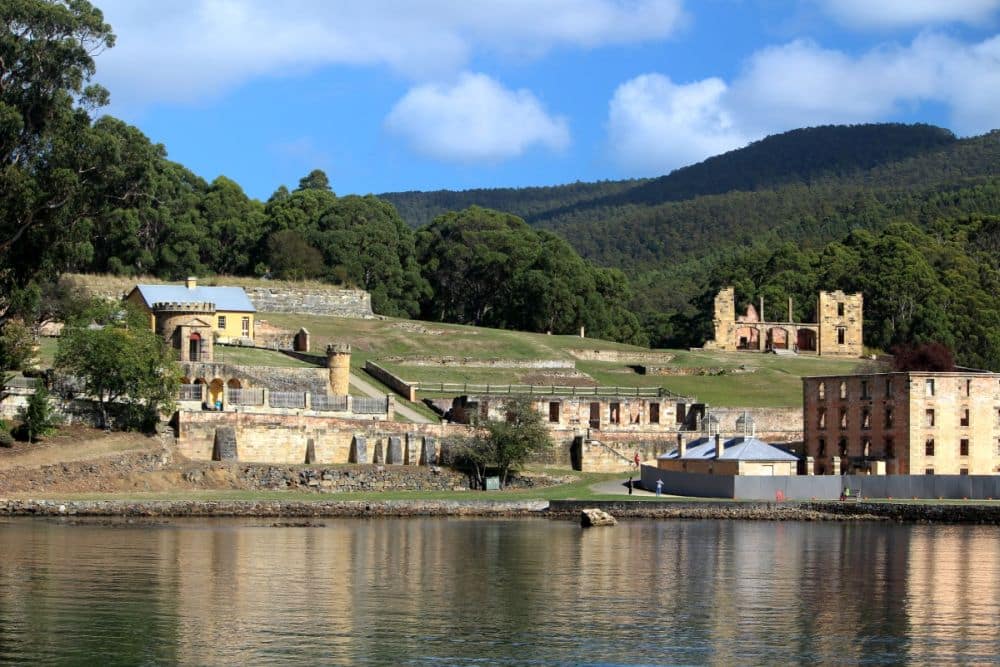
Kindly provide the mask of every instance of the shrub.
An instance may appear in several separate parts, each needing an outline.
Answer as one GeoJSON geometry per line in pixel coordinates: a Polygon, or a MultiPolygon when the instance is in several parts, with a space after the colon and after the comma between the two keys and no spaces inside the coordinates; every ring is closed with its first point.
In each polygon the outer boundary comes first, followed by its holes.
{"type": "Polygon", "coordinates": [[[55,430],[57,419],[55,412],[49,400],[49,392],[42,384],[38,384],[35,391],[28,400],[28,402],[21,415],[22,423],[20,429],[28,442],[33,442],[55,430]]]}

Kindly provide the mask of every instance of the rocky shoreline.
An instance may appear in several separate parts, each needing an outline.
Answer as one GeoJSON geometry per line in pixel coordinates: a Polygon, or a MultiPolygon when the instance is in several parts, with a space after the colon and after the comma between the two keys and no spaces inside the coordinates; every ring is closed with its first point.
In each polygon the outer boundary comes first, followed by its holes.
{"type": "Polygon", "coordinates": [[[198,500],[152,501],[106,500],[71,501],[16,499],[0,499],[0,516],[167,518],[250,517],[289,518],[344,517],[528,517],[578,520],[583,508],[599,508],[619,519],[691,519],[781,521],[888,521],[914,523],[948,523],[1000,525],[1000,506],[983,505],[807,502],[801,503],[731,502],[627,502],[516,500],[477,500],[291,501],[275,500],[253,501],[208,501],[198,500]]]}

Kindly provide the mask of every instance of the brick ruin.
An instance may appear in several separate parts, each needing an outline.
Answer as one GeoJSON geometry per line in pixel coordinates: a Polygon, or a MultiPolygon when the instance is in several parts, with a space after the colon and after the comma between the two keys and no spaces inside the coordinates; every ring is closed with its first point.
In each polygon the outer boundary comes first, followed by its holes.
{"type": "Polygon", "coordinates": [[[768,320],[764,316],[764,299],[760,299],[759,310],[750,304],[743,315],[736,316],[735,291],[733,287],[726,287],[715,296],[713,322],[715,338],[704,345],[705,350],[736,351],[785,351],[822,356],[859,357],[863,354],[863,297],[861,293],[847,294],[842,291],[819,292],[816,311],[818,322],[806,323],[794,321],[792,301],[788,302],[787,320],[768,320]]]}

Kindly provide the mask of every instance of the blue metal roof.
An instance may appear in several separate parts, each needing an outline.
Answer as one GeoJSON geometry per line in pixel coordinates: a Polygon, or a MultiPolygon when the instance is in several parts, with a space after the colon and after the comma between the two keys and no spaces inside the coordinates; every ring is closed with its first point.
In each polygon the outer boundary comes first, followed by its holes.
{"type": "Polygon", "coordinates": [[[257,312],[255,308],[243,289],[239,287],[209,286],[200,286],[189,288],[183,285],[137,285],[136,288],[148,306],[161,302],[210,302],[214,304],[217,311],[257,312]]]}
{"type": "MultiPolygon", "coordinates": [[[[723,443],[724,452],[719,460],[769,461],[798,461],[797,457],[790,453],[756,438],[739,436],[728,440],[723,443]]],[[[691,442],[686,447],[684,460],[706,460],[715,459],[715,439],[702,437],[691,442]]],[[[657,457],[661,459],[678,459],[677,449],[657,457]]]]}

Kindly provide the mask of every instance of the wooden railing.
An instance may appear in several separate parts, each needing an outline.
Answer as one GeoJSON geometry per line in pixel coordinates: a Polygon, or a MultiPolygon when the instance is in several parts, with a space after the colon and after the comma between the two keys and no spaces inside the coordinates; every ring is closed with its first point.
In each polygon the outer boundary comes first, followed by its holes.
{"type": "Polygon", "coordinates": [[[683,396],[662,387],[577,386],[505,384],[443,383],[419,382],[415,385],[418,391],[455,394],[476,394],[547,395],[591,396],[602,397],[630,397],[667,398],[690,403],[690,397],[683,396]]]}

